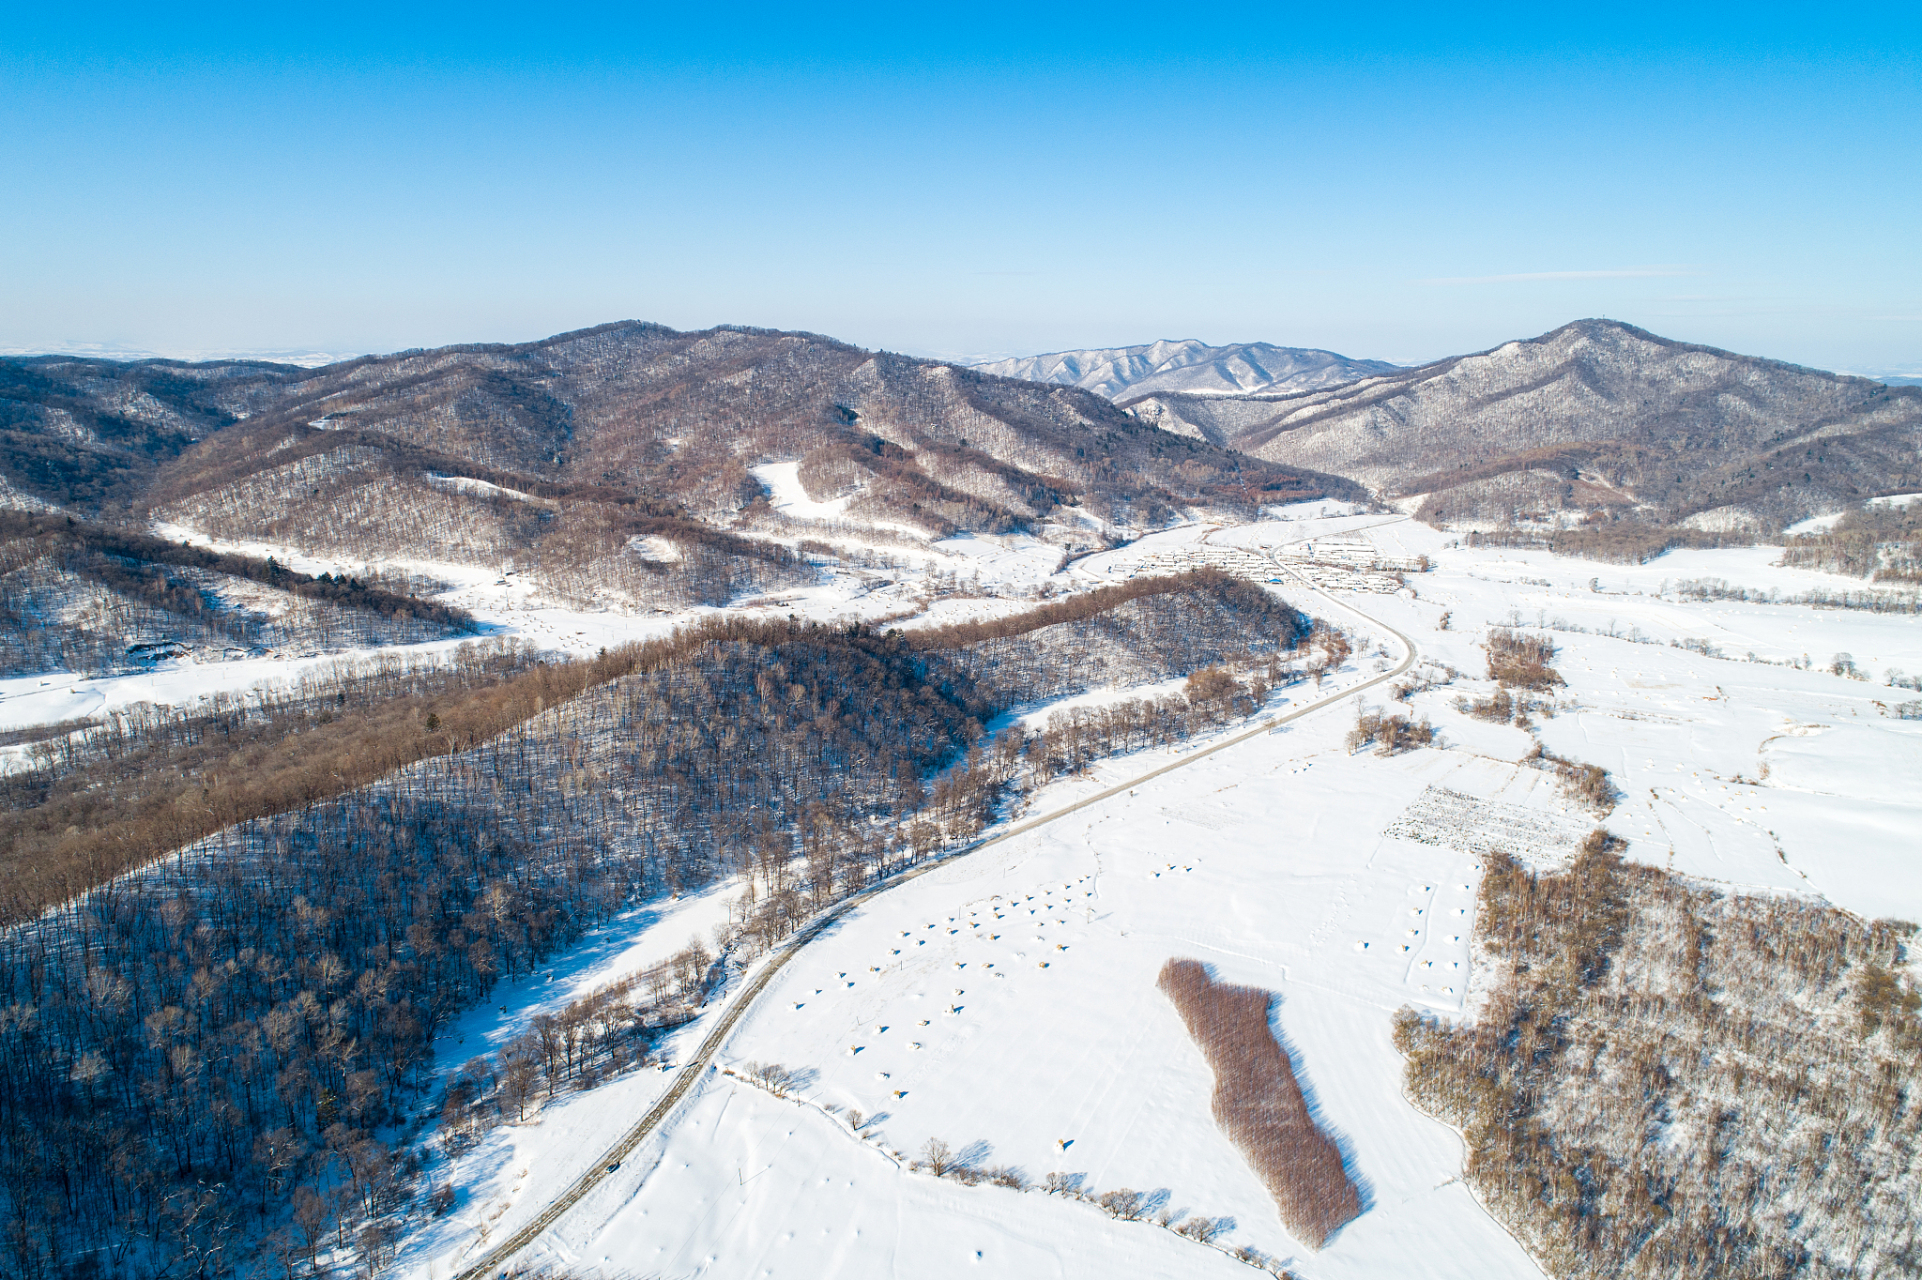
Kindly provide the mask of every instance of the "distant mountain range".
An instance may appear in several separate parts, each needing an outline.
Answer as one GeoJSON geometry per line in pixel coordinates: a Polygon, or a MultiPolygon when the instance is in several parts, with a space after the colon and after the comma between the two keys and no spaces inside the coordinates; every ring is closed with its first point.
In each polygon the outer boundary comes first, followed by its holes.
{"type": "Polygon", "coordinates": [[[1356,360],[1325,350],[1282,347],[1260,342],[1213,346],[1192,339],[1116,348],[1077,350],[998,360],[971,366],[989,374],[1080,388],[1125,404],[1141,396],[1165,392],[1198,395],[1271,394],[1319,390],[1398,370],[1400,366],[1373,360],[1356,360]]]}
{"type": "Polygon", "coordinates": [[[325,352],[302,348],[255,348],[160,351],[116,343],[63,342],[34,347],[0,347],[0,358],[53,355],[121,361],[166,360],[197,363],[255,361],[313,367],[352,360],[362,352],[325,352]]]}
{"type": "Polygon", "coordinates": [[[1189,513],[1242,514],[1307,497],[1379,498],[1451,527],[1637,525],[1765,533],[1884,494],[1922,491],[1922,390],[1676,342],[1615,322],[1584,319],[1541,336],[1411,369],[1253,343],[1228,349],[1181,342],[965,367],[865,350],[818,335],[725,326],[695,333],[627,321],[524,344],[454,346],[304,368],[258,361],[132,362],[62,356],[0,358],[0,506],[125,526],[158,520],[229,540],[271,543],[345,565],[392,558],[518,566],[582,601],[605,588],[633,601],[710,602],[808,577],[787,551],[804,528],[769,507],[750,466],[800,459],[797,480],[818,501],[846,498],[842,519],[877,535],[1028,532],[1071,550],[1189,513]],[[1223,388],[1333,382],[1284,393],[1223,388]],[[995,372],[1013,365],[1051,380],[1025,380],[995,372]],[[680,558],[646,555],[667,540],[680,558]],[[1201,390],[1150,390],[1172,381],[1201,390]]]}
{"type": "Polygon", "coordinates": [[[1438,522],[1476,524],[1533,518],[1554,523],[1630,515],[1647,522],[1700,528],[1774,530],[1809,515],[1838,511],[1875,494],[1922,490],[1922,391],[1673,341],[1624,324],[1591,318],[1541,336],[1321,391],[1289,396],[1152,395],[1132,402],[1134,412],[1157,425],[1286,465],[1323,469],[1357,479],[1385,498],[1404,500],[1438,522]]]}
{"type": "Polygon", "coordinates": [[[361,358],[311,369],[258,361],[120,361],[63,356],[0,359],[0,506],[124,528],[158,522],[234,542],[265,543],[348,568],[393,559],[518,568],[543,589],[576,601],[686,607],[812,580],[793,545],[834,532],[781,517],[748,469],[762,462],[800,459],[798,480],[816,498],[847,498],[841,524],[884,540],[967,532],[1032,534],[1069,552],[1097,547],[1112,526],[1155,527],[1196,508],[1253,514],[1261,505],[1324,496],[1365,499],[1362,487],[1162,431],[1095,394],[853,347],[818,335],[729,327],[689,333],[640,322],[623,322],[517,345],[468,345],[361,358]]]}

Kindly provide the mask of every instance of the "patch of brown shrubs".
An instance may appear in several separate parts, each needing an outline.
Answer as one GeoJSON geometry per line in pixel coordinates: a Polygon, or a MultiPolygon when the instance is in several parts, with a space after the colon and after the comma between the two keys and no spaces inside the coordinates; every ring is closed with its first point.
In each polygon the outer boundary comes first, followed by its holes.
{"type": "Polygon", "coordinates": [[[1549,664],[1557,654],[1557,646],[1548,637],[1532,635],[1507,627],[1497,627],[1490,630],[1486,646],[1489,677],[1503,685],[1535,690],[1544,690],[1563,685],[1564,681],[1549,664]]]}
{"type": "Polygon", "coordinates": [[[1241,1151],[1272,1194],[1283,1222],[1298,1239],[1318,1250],[1337,1229],[1361,1213],[1360,1194],[1348,1176],[1338,1147],[1313,1121],[1287,1055],[1269,1031],[1270,991],[1215,982],[1200,961],[1176,958],[1163,965],[1157,986],[1170,998],[1216,1076],[1212,1107],[1216,1122],[1241,1151]]]}
{"type": "Polygon", "coordinates": [[[1866,921],[1815,900],[1702,884],[1623,859],[1621,841],[1597,829],[1566,871],[1535,873],[1499,851],[1487,856],[1475,928],[1488,965],[1488,994],[1473,1018],[1449,1020],[1409,1007],[1395,1015],[1394,1043],[1406,1057],[1407,1094],[1420,1108],[1462,1129],[1466,1180],[1548,1274],[1567,1280],[1818,1280],[1917,1275],[1922,1243],[1915,1210],[1922,1181],[1922,998],[1906,978],[1916,927],[1900,921],[1866,921]]]}
{"type": "Polygon", "coordinates": [[[1358,710],[1356,724],[1347,737],[1347,747],[1351,754],[1369,743],[1380,743],[1379,755],[1391,755],[1420,746],[1431,746],[1436,740],[1436,731],[1426,719],[1416,722],[1405,716],[1358,710]]]}

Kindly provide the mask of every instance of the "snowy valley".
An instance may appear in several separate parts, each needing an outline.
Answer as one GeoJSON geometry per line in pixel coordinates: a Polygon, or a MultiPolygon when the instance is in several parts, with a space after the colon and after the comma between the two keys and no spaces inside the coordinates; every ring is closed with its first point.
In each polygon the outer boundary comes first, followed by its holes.
{"type": "MultiPolygon", "coordinates": [[[[604,428],[566,439],[597,468],[628,461],[673,491],[613,488],[553,453],[523,395],[457,440],[414,400],[325,371],[292,408],[237,417],[169,460],[136,536],[38,511],[11,516],[15,659],[0,686],[0,779],[10,794],[8,967],[17,1095],[63,1099],[75,1120],[16,1141],[14,1160],[79,1161],[72,1221],[103,1213],[118,1265],[223,1249],[247,1275],[489,1276],[1218,1276],[1855,1275],[1913,1267],[1919,1025],[1909,942],[1922,901],[1922,614],[1908,567],[1915,505],[1896,492],[1744,545],[1674,545],[1608,559],[1562,553],[1544,527],[1441,518],[1332,474],[1286,468],[1080,400],[758,332],[588,334],[471,382],[456,356],[410,355],[406,377],[456,376],[462,396],[614,366],[637,385],[646,343],[686,393],[688,363],[754,350],[763,382],[720,374],[642,428],[576,386],[604,428]],[[102,1208],[128,1187],[102,1155],[135,1123],[175,1135],[177,1168],[228,1171],[179,1181],[141,1221],[102,1208]],[[716,425],[753,385],[778,387],[754,449],[716,425]],[[1220,1017],[1170,997],[1184,960],[1206,973],[1220,1017]],[[1836,1150],[1777,1194],[1773,1150],[1836,1150]],[[172,1093],[116,1094],[137,1072],[164,1074],[172,1093]],[[54,663],[36,635],[94,636],[54,663]],[[316,412],[353,396],[354,430],[316,412]]],[[[65,1218],[41,1216],[33,1249],[79,1248],[65,1218]]]]}

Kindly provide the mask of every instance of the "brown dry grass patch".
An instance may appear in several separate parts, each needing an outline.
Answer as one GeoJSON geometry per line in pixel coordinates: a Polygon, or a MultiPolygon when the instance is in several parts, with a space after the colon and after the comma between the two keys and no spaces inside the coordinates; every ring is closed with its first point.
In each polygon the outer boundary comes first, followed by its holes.
{"type": "Polygon", "coordinates": [[[1360,1192],[1349,1179],[1337,1144],[1315,1124],[1286,1054],[1270,1032],[1269,1015],[1273,997],[1269,991],[1215,982],[1200,961],[1176,958],[1165,963],[1156,985],[1170,998],[1216,1076],[1211,1111],[1222,1130],[1239,1149],[1271,1192],[1283,1222],[1298,1239],[1318,1250],[1337,1229],[1361,1213],[1360,1192]]]}

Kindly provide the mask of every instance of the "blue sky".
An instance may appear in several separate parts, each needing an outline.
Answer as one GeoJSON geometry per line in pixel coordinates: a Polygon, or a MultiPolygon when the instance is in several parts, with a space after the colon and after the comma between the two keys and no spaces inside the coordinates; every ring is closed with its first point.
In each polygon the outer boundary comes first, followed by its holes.
{"type": "Polygon", "coordinates": [[[1833,6],[1790,14],[1751,7],[1376,9],[984,5],[919,8],[717,5],[596,11],[530,7],[117,10],[15,12],[0,47],[0,348],[99,343],[170,352],[248,350],[378,351],[459,341],[514,341],[619,318],[809,329],[870,346],[949,357],[1181,338],[1272,341],[1408,362],[1484,347],[1592,314],[1620,318],[1670,336],[1832,368],[1922,373],[1922,27],[1912,12],[1833,6]]]}

